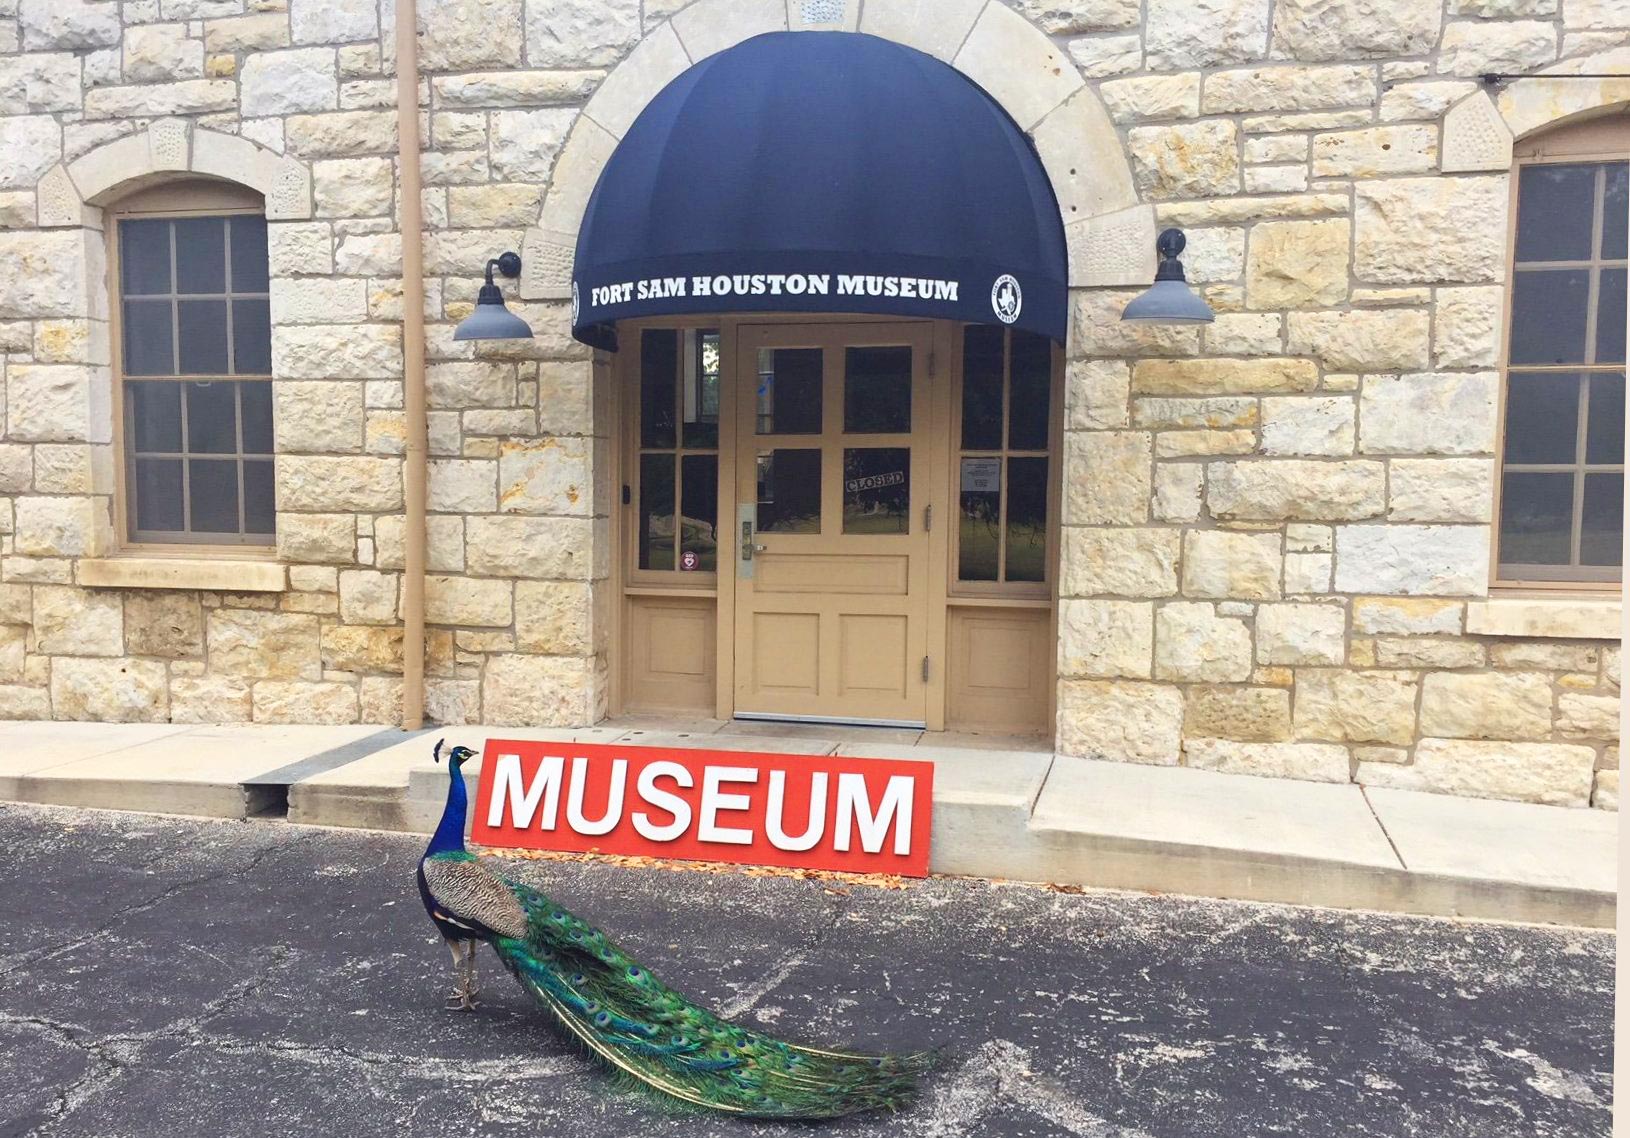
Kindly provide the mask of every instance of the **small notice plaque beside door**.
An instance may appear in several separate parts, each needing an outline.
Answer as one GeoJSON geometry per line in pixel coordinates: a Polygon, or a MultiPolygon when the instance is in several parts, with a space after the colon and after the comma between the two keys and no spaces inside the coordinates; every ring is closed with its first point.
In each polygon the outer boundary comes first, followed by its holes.
{"type": "Polygon", "coordinates": [[[471,838],[482,845],[714,861],[922,877],[928,873],[933,763],[920,761],[493,739],[485,746],[471,838]]]}
{"type": "Polygon", "coordinates": [[[1001,461],[1000,457],[966,457],[961,460],[961,492],[1000,492],[1001,461]]]}

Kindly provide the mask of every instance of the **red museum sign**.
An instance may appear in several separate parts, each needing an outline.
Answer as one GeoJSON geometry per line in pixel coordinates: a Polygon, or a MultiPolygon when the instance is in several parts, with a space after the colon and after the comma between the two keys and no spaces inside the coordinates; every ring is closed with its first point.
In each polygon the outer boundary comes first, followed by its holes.
{"type": "Polygon", "coordinates": [[[487,846],[702,860],[923,877],[928,871],[933,766],[932,762],[634,746],[490,739],[484,749],[471,840],[487,846]]]}

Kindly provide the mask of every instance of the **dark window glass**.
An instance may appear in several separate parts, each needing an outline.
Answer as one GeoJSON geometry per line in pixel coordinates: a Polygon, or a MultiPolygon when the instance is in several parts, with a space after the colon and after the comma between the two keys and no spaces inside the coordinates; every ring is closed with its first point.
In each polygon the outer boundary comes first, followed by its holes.
{"type": "Polygon", "coordinates": [[[233,459],[217,460],[190,459],[188,463],[189,469],[190,523],[192,532],[237,533],[239,529],[238,514],[239,509],[237,475],[238,463],[233,459]]]}
{"type": "Polygon", "coordinates": [[[1590,377],[1586,448],[1586,462],[1593,464],[1618,464],[1624,461],[1625,384],[1623,375],[1595,374],[1590,377]]]}
{"type": "Polygon", "coordinates": [[[1520,173],[1516,260],[1523,261],[1587,260],[1591,257],[1597,167],[1593,165],[1527,165],[1520,173]]]}
{"type": "Polygon", "coordinates": [[[912,397],[912,350],[908,347],[849,347],[845,354],[845,389],[844,432],[849,433],[905,433],[911,431],[912,397]]]}
{"type": "Polygon", "coordinates": [[[262,215],[235,215],[230,218],[231,264],[231,291],[259,293],[268,291],[268,251],[266,221],[262,215]]]}
{"type": "Polygon", "coordinates": [[[640,428],[642,446],[649,448],[673,448],[676,442],[674,417],[676,402],[676,375],[678,364],[678,331],[664,330],[644,330],[641,341],[640,428]]]}
{"type": "Polygon", "coordinates": [[[639,542],[639,567],[643,569],[670,570],[675,568],[674,557],[675,457],[671,454],[645,454],[640,457],[639,542]]]}
{"type": "Polygon", "coordinates": [[[964,330],[964,361],[962,412],[962,448],[969,450],[998,449],[1001,445],[1003,422],[1003,328],[983,325],[969,325],[964,330]]]}
{"type": "Polygon", "coordinates": [[[1047,337],[1014,330],[1011,342],[1009,418],[1008,446],[1013,449],[1032,450],[1047,450],[1051,381],[1051,342],[1047,337]]]}
{"type": "Polygon", "coordinates": [[[1625,362],[1626,332],[1626,269],[1603,268],[1600,274],[1598,293],[1596,350],[1594,364],[1625,362]]]}
{"type": "Polygon", "coordinates": [[[174,375],[176,367],[173,338],[173,308],[168,300],[152,301],[126,300],[123,305],[121,336],[123,344],[123,372],[128,376],[174,375]]]}
{"type": "Polygon", "coordinates": [[[128,443],[137,453],[177,453],[183,450],[182,437],[180,385],[172,382],[139,382],[125,384],[125,395],[131,409],[131,424],[128,443]]]}
{"type": "Polygon", "coordinates": [[[823,350],[814,348],[761,349],[758,354],[757,400],[757,434],[809,434],[822,432],[823,392],[823,350]]]}
{"type": "Polygon", "coordinates": [[[131,514],[134,529],[154,532],[180,531],[184,528],[182,471],[183,463],[181,459],[151,459],[137,458],[134,463],[133,491],[135,504],[131,514]]]}
{"type": "Polygon", "coordinates": [[[682,506],[680,522],[680,553],[695,553],[697,557],[696,571],[714,571],[717,566],[717,493],[718,464],[717,455],[685,455],[682,460],[682,506]]]}
{"type": "Polygon", "coordinates": [[[269,310],[267,299],[233,299],[232,304],[233,373],[243,375],[269,375],[271,371],[271,356],[269,310]]]}
{"type": "Polygon", "coordinates": [[[241,428],[244,454],[269,454],[273,453],[272,402],[271,382],[246,382],[239,384],[242,419],[241,428]]]}
{"type": "Polygon", "coordinates": [[[229,375],[228,354],[228,332],[226,324],[227,301],[223,300],[182,300],[177,303],[177,328],[179,343],[179,373],[191,375],[229,375]]]}
{"type": "Polygon", "coordinates": [[[121,293],[126,296],[171,293],[170,221],[156,220],[123,220],[118,223],[120,242],[119,252],[121,293]]]}
{"type": "Polygon", "coordinates": [[[1046,549],[1047,459],[1042,456],[1008,459],[1008,483],[1005,579],[1009,581],[1041,581],[1045,579],[1046,549]]]}
{"type": "Polygon", "coordinates": [[[1512,373],[1508,379],[1505,462],[1509,464],[1572,464],[1577,458],[1579,379],[1578,373],[1512,373]]]}
{"type": "Polygon", "coordinates": [[[1503,478],[1500,547],[1502,564],[1568,565],[1570,554],[1574,475],[1570,473],[1507,472],[1503,478]]]}
{"type": "Polygon", "coordinates": [[[228,382],[210,383],[188,383],[184,385],[187,415],[188,451],[197,454],[237,454],[236,393],[237,384],[228,382]]]}
{"type": "Polygon", "coordinates": [[[1584,475],[1584,494],[1581,518],[1580,563],[1584,565],[1607,566],[1622,565],[1623,474],[1616,473],[1588,473],[1584,475]]]}
{"type": "Polygon", "coordinates": [[[244,529],[248,534],[271,535],[275,530],[274,463],[265,460],[247,460],[243,463],[244,529]]]}
{"type": "Polygon", "coordinates": [[[682,444],[688,448],[712,449],[718,446],[719,390],[720,382],[720,337],[717,331],[689,332],[685,333],[689,360],[684,379],[682,444]]]}
{"type": "Polygon", "coordinates": [[[1510,362],[1514,365],[1552,365],[1584,362],[1590,278],[1589,269],[1517,271],[1513,284],[1510,341],[1510,362]]]}
{"type": "Polygon", "coordinates": [[[821,526],[821,451],[817,449],[781,448],[758,455],[757,463],[757,523],[759,531],[773,533],[819,533],[821,526]]]}
{"type": "Polygon", "coordinates": [[[905,534],[910,530],[910,449],[903,447],[881,448],[845,448],[844,459],[843,531],[847,534],[905,534]]]}
{"type": "Polygon", "coordinates": [[[959,578],[966,581],[994,581],[998,580],[1000,527],[1000,492],[995,490],[972,491],[965,489],[960,494],[959,578]]]}
{"type": "Polygon", "coordinates": [[[1602,246],[1600,257],[1605,260],[1625,259],[1627,255],[1626,227],[1630,220],[1626,212],[1630,207],[1630,165],[1620,163],[1607,166],[1604,200],[1602,246]]]}
{"type": "Polygon", "coordinates": [[[177,289],[178,294],[198,293],[219,294],[226,292],[226,256],[225,247],[226,219],[222,217],[180,218],[174,221],[177,289]]]}

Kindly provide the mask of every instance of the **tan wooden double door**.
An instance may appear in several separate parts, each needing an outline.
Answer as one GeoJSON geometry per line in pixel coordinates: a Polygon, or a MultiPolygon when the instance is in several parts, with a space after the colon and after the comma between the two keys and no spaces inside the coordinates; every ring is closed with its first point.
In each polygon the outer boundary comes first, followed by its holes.
{"type": "Polygon", "coordinates": [[[735,715],[740,716],[920,725],[926,720],[929,553],[929,385],[931,324],[743,325],[738,339],[735,495],[735,715]]]}

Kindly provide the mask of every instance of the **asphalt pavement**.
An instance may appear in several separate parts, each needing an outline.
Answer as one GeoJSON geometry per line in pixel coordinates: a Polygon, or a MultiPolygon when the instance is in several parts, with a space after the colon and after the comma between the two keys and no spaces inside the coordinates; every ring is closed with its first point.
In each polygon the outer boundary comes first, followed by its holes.
{"type": "Polygon", "coordinates": [[[1613,945],[1611,934],[1111,893],[1077,893],[967,879],[933,879],[898,890],[740,873],[696,873],[580,862],[506,861],[503,870],[540,886],[608,932],[670,983],[740,1019],[792,1038],[886,1050],[946,1044],[948,1057],[910,1110],[816,1127],[763,1125],[664,1112],[614,1087],[591,1061],[562,1041],[487,952],[484,1005],[471,1015],[443,1010],[451,962],[419,906],[412,875],[423,839],[403,835],[0,805],[0,1135],[80,1136],[391,1135],[681,1136],[852,1135],[1126,1138],[1500,1138],[1609,1134],[1613,945]]]}

